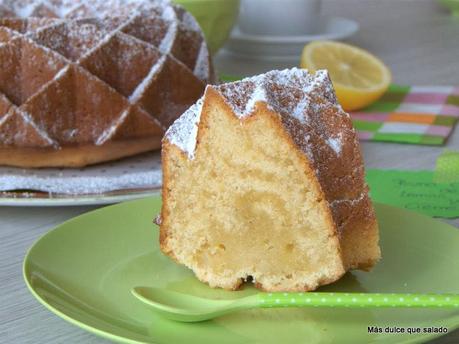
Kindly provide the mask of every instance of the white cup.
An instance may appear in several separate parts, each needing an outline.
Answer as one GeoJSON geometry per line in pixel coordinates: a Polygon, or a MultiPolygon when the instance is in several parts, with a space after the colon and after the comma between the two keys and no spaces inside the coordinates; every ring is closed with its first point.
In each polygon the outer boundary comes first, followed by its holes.
{"type": "Polygon", "coordinates": [[[241,31],[248,34],[261,35],[272,35],[285,36],[315,34],[318,27],[321,5],[321,0],[242,0],[239,21],[239,27],[241,31]]]}

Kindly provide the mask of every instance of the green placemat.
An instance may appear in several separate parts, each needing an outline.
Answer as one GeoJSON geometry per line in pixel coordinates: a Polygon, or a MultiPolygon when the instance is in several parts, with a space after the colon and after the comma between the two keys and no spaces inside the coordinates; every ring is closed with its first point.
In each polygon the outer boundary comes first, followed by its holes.
{"type": "Polygon", "coordinates": [[[451,218],[459,217],[459,182],[441,183],[437,183],[434,179],[435,172],[431,171],[415,171],[385,170],[369,169],[366,174],[366,178],[370,188],[370,193],[373,201],[379,202],[415,211],[436,217],[451,218]]]}

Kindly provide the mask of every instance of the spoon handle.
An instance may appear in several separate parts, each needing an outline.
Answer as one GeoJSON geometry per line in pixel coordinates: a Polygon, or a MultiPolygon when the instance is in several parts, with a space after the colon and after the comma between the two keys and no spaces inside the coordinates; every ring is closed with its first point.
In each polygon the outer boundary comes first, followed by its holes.
{"type": "Polygon", "coordinates": [[[319,292],[307,292],[303,293],[262,293],[258,294],[258,307],[268,308],[279,307],[345,307],[349,308],[374,307],[397,307],[401,308],[414,307],[432,307],[455,308],[459,309],[459,294],[408,294],[386,293],[341,293],[319,292]]]}

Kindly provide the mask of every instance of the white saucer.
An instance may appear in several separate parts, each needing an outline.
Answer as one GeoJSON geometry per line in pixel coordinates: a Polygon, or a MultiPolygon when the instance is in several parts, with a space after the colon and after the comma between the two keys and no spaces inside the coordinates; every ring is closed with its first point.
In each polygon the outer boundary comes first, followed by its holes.
{"type": "Polygon", "coordinates": [[[359,28],[359,24],[353,20],[337,17],[325,17],[320,22],[321,24],[317,31],[317,34],[294,36],[253,35],[244,33],[236,26],[233,30],[229,39],[224,49],[229,53],[258,59],[272,60],[279,59],[294,58],[298,60],[303,48],[306,43],[317,40],[337,40],[346,38],[351,36],[357,32],[359,28]]]}

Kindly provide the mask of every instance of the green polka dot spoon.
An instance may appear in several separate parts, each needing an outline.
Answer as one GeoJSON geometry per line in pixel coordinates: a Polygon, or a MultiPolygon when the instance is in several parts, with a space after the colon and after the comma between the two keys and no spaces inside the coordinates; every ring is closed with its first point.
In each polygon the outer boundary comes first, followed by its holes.
{"type": "Polygon", "coordinates": [[[459,309],[459,294],[410,294],[382,293],[333,293],[329,292],[283,293],[260,293],[245,297],[227,300],[205,299],[168,290],[146,287],[135,287],[131,291],[135,297],[152,307],[163,316],[172,320],[186,322],[197,322],[207,320],[237,311],[255,308],[300,307],[335,307],[346,308],[391,307],[446,307],[459,309]]]}

